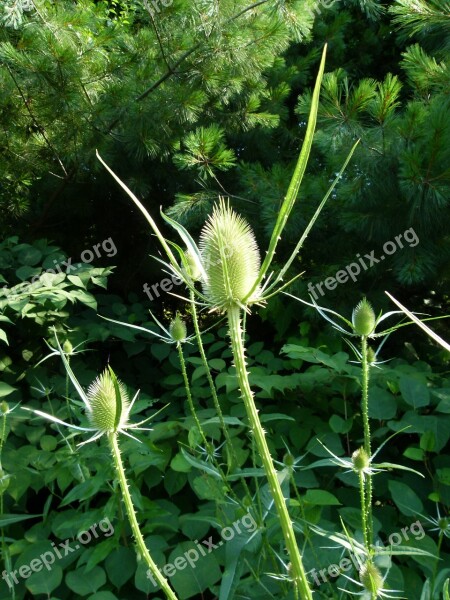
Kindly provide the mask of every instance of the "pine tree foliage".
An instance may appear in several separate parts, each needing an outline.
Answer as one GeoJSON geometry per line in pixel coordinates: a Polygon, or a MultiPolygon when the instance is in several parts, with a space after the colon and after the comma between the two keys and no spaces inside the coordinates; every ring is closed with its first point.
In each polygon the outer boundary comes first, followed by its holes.
{"type": "Polygon", "coordinates": [[[423,40],[430,39],[440,44],[449,49],[450,25],[450,6],[447,0],[397,0],[389,10],[395,16],[393,21],[403,33],[410,37],[417,36],[423,40]]]}
{"type": "MultiPolygon", "coordinates": [[[[276,126],[279,119],[276,109],[282,104],[282,96],[276,103],[263,73],[291,43],[309,34],[313,19],[304,9],[310,0],[261,2],[203,0],[192,4],[186,0],[176,0],[169,6],[148,2],[104,2],[60,0],[57,4],[36,0],[33,10],[26,12],[29,4],[14,2],[2,9],[5,16],[15,9],[17,18],[4,21],[0,39],[0,84],[5,92],[0,101],[0,109],[7,128],[1,159],[2,172],[13,181],[18,173],[40,183],[42,202],[38,199],[36,209],[64,182],[83,181],[93,169],[99,169],[93,155],[96,147],[110,162],[127,166],[129,177],[135,177],[143,161],[171,164],[174,151],[188,134],[216,125],[229,133],[276,126]]],[[[220,153],[230,161],[233,153],[224,143],[220,153]]]]}

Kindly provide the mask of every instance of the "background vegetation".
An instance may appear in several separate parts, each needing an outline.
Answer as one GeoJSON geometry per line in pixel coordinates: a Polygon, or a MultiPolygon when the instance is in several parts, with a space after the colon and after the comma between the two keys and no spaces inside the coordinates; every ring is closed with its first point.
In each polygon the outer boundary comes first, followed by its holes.
{"type": "MultiPolygon", "coordinates": [[[[140,407],[168,405],[143,445],[123,440],[123,451],[147,541],[161,565],[183,552],[187,541],[204,539],[244,513],[210,468],[209,448],[200,449],[193,433],[175,349],[101,319],[100,315],[152,327],[148,308],[163,320],[186,308],[183,302],[165,293],[151,302],[142,289],[161,280],[155,241],[140,217],[95,158],[95,148],[156,216],[161,206],[196,235],[219,194],[227,196],[253,227],[261,247],[265,249],[302,142],[314,79],[324,42],[329,47],[315,143],[305,180],[277,258],[283,263],[355,141],[361,139],[353,160],[310,236],[293,271],[305,273],[292,292],[308,300],[307,283],[319,283],[362,256],[412,227],[421,242],[401,250],[320,299],[320,303],[347,316],[364,294],[377,309],[391,310],[383,291],[387,289],[411,309],[435,315],[449,314],[450,246],[449,7],[445,0],[399,0],[389,3],[366,0],[309,1],[177,0],[152,12],[140,1],[7,0],[0,8],[0,237],[0,396],[2,400],[1,485],[4,569],[16,568],[107,515],[115,525],[115,535],[84,547],[44,574],[35,574],[15,588],[15,598],[91,598],[95,600],[156,597],[143,568],[137,563],[105,447],[89,445],[80,449],[48,424],[12,409],[18,402],[71,418],[65,398],[71,391],[57,357],[38,364],[49,352],[53,328],[79,352],[70,360],[81,382],[87,386],[109,361],[132,392],[140,389],[140,407]],[[112,257],[103,251],[87,264],[79,260],[83,252],[111,237],[118,252],[112,257]],[[43,288],[16,287],[45,272],[43,288]],[[70,258],[76,267],[68,273],[55,268],[70,258]]],[[[340,554],[312,529],[339,531],[341,520],[352,530],[358,530],[356,480],[334,467],[308,468],[327,454],[318,439],[339,456],[349,455],[361,442],[359,370],[341,336],[308,309],[280,296],[248,321],[250,374],[273,454],[281,463],[294,514],[304,533],[307,570],[339,562],[340,554]]],[[[411,427],[383,449],[383,460],[413,466],[427,477],[421,483],[415,474],[383,473],[375,478],[376,533],[384,543],[391,534],[419,519],[427,530],[425,538],[408,542],[432,553],[436,558],[399,558],[389,571],[389,587],[404,590],[408,600],[440,599],[449,559],[450,452],[449,354],[425,339],[422,333],[407,327],[389,338],[379,357],[391,360],[373,373],[371,396],[374,444],[407,425],[411,427]],[[445,520],[432,532],[437,510],[445,520]]],[[[172,583],[181,598],[290,597],[273,575],[279,571],[280,532],[275,522],[263,524],[265,489],[256,477],[248,477],[260,515],[258,534],[248,543],[239,536],[172,583]]],[[[204,336],[208,355],[241,468],[252,468],[255,458],[233,372],[226,328],[218,326],[204,336]]],[[[194,399],[220,461],[227,461],[204,373],[194,345],[186,346],[194,399]]],[[[317,597],[338,597],[335,580],[318,588],[317,597]]],[[[239,479],[229,481],[238,499],[244,497],[239,479]]],[[[448,340],[446,320],[432,325],[448,340]]],[[[0,599],[11,597],[7,584],[0,582],[0,599]]],[[[202,329],[212,325],[211,316],[203,315],[202,329]]]]}

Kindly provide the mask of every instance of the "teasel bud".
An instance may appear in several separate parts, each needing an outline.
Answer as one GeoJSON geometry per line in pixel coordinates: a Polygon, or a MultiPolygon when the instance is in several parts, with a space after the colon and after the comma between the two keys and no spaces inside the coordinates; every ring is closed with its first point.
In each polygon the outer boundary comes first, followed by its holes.
{"type": "Polygon", "coordinates": [[[260,256],[254,234],[247,222],[233,211],[229,205],[221,197],[219,205],[215,205],[213,212],[204,226],[200,236],[199,246],[206,275],[206,280],[203,285],[203,291],[208,300],[211,307],[224,311],[234,305],[243,306],[249,303],[258,296],[259,290],[254,291],[250,299],[249,295],[257,281],[260,265],[260,256]]]}
{"type": "Polygon", "coordinates": [[[283,456],[283,462],[285,466],[289,467],[293,467],[295,463],[295,458],[292,454],[288,452],[283,456]]]}
{"type": "Polygon", "coordinates": [[[0,405],[0,412],[2,415],[6,415],[7,414],[9,410],[9,406],[7,402],[6,401],[2,401],[0,405]]]}
{"type": "Polygon", "coordinates": [[[378,598],[378,592],[382,590],[384,581],[380,572],[377,567],[370,562],[367,562],[361,569],[359,573],[360,580],[366,590],[374,597],[378,598]]]}
{"type": "Polygon", "coordinates": [[[355,333],[361,336],[368,336],[373,333],[376,323],[376,317],[370,302],[365,298],[363,298],[356,307],[353,312],[352,319],[353,327],[355,333]]]}
{"type": "Polygon", "coordinates": [[[169,332],[173,340],[177,342],[182,342],[186,339],[187,335],[187,330],[185,322],[181,318],[179,314],[177,313],[174,319],[170,323],[169,328],[169,332]]]}
{"type": "Polygon", "coordinates": [[[127,423],[129,411],[129,398],[125,387],[122,382],[116,380],[117,385],[120,396],[120,401],[118,406],[116,395],[116,390],[113,378],[109,370],[107,369],[88,387],[87,396],[90,407],[87,416],[91,425],[100,431],[107,432],[112,432],[123,426],[127,423]]]}
{"type": "Polygon", "coordinates": [[[354,470],[358,472],[362,472],[370,466],[370,461],[369,457],[367,453],[363,447],[362,447],[352,453],[352,459],[354,470]]]}
{"type": "Polygon", "coordinates": [[[66,340],[63,345],[62,347],[65,354],[70,354],[72,353],[73,347],[70,341],[68,340],[66,340]]]}
{"type": "Polygon", "coordinates": [[[187,262],[186,266],[184,270],[187,276],[193,281],[199,281],[201,278],[201,270],[198,261],[194,255],[188,250],[185,253],[186,262],[187,262]]]}
{"type": "Polygon", "coordinates": [[[376,360],[376,354],[372,347],[370,346],[368,346],[367,351],[367,360],[369,364],[374,363],[376,360]]]}

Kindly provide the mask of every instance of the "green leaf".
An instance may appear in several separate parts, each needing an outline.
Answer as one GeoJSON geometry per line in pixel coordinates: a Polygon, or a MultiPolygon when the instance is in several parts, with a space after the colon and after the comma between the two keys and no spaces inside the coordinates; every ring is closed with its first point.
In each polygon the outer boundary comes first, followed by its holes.
{"type": "Polygon", "coordinates": [[[400,390],[405,401],[415,409],[426,406],[430,403],[430,393],[425,383],[411,377],[402,376],[399,383],[400,390]]]}
{"type": "Polygon", "coordinates": [[[102,591],[90,596],[89,596],[88,600],[118,600],[117,596],[116,596],[112,593],[108,591],[102,591]]]}
{"type": "Polygon", "coordinates": [[[0,527],[7,527],[15,523],[30,519],[38,518],[43,515],[24,515],[8,514],[4,514],[0,516],[0,527]]]}
{"type": "MultiPolygon", "coordinates": [[[[211,552],[204,546],[205,556],[203,556],[195,544],[191,542],[182,542],[171,552],[166,568],[173,567],[174,574],[170,576],[170,582],[177,594],[180,600],[184,600],[191,597],[200,595],[221,579],[222,575],[217,559],[213,554],[214,550],[211,552]],[[176,569],[174,563],[178,558],[178,569],[176,569]]],[[[223,545],[225,541],[215,542],[219,545],[223,545]]]]}
{"type": "Polygon", "coordinates": [[[441,483],[447,486],[450,486],[450,470],[449,466],[444,468],[438,468],[436,471],[438,478],[440,482],[441,483]]]}
{"type": "Polygon", "coordinates": [[[394,396],[388,391],[378,386],[371,386],[369,389],[369,416],[374,419],[385,420],[390,419],[395,417],[397,412],[397,402],[394,396]]]}
{"type": "Polygon", "coordinates": [[[82,501],[92,497],[96,495],[102,486],[104,482],[104,476],[98,476],[87,480],[77,485],[69,492],[61,503],[60,507],[66,506],[71,503],[77,501],[82,501]]]}
{"type": "Polygon", "coordinates": [[[61,567],[57,565],[53,565],[50,571],[45,569],[39,572],[33,573],[29,578],[25,580],[25,586],[33,596],[41,594],[46,594],[48,598],[54,589],[59,587],[63,578],[63,571],[61,567]]]}
{"type": "Polygon", "coordinates": [[[96,566],[87,573],[84,567],[82,567],[74,571],[69,572],[66,576],[66,584],[72,591],[81,596],[86,596],[94,593],[106,583],[106,575],[104,570],[100,567],[96,566]]]}
{"type": "Polygon", "coordinates": [[[415,516],[419,513],[423,513],[423,505],[420,499],[414,491],[407,485],[401,482],[390,480],[388,483],[390,493],[394,502],[402,513],[407,516],[415,516]]]}
{"type": "Polygon", "coordinates": [[[4,382],[0,382],[0,398],[3,397],[7,396],[15,391],[17,389],[4,382]]]}
{"type": "Polygon", "coordinates": [[[318,506],[323,506],[340,505],[341,503],[334,495],[327,491],[318,489],[308,489],[303,499],[307,503],[318,506]]]}

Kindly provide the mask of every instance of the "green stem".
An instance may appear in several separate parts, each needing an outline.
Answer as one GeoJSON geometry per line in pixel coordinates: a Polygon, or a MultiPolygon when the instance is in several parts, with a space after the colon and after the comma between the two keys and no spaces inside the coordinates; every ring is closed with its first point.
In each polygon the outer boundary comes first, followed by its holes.
{"type": "Polygon", "coordinates": [[[205,434],[203,430],[194,405],[190,388],[189,380],[187,374],[186,366],[182,349],[181,343],[177,341],[177,347],[179,358],[187,399],[191,414],[195,422],[197,428],[204,444],[206,451],[208,444],[205,434]]]}
{"type": "MultiPolygon", "coordinates": [[[[194,295],[192,290],[190,294],[191,306],[191,310],[196,338],[202,362],[205,369],[208,383],[210,388],[214,406],[219,419],[220,424],[230,453],[231,461],[233,466],[238,467],[238,461],[235,449],[231,437],[224,419],[223,413],[219,401],[215,386],[209,367],[201,336],[200,328],[199,328],[194,295]]],[[[248,497],[251,498],[251,493],[244,478],[241,478],[241,482],[248,497]]]]}
{"type": "Polygon", "coordinates": [[[368,535],[369,533],[367,523],[366,489],[364,473],[360,470],[358,474],[359,480],[360,498],[361,508],[361,512],[362,528],[364,539],[364,544],[367,550],[369,550],[369,539],[368,535]]]}
{"type": "Polygon", "coordinates": [[[128,517],[131,527],[139,552],[147,564],[153,576],[165,594],[168,600],[178,600],[177,597],[170,587],[167,580],[162,574],[153,560],[147,548],[138,523],[135,511],[122,462],[116,432],[109,434],[108,438],[113,458],[116,474],[118,478],[128,517]]]}
{"type": "Polygon", "coordinates": [[[300,593],[301,600],[312,600],[312,593],[308,583],[301,556],[296,540],[292,524],[287,507],[270,453],[262,426],[260,422],[249,381],[246,367],[245,350],[243,343],[240,308],[236,305],[230,305],[227,311],[233,355],[240,389],[248,417],[263,464],[280,522],[291,563],[292,575],[296,590],[300,593]]]}
{"type": "MultiPolygon", "coordinates": [[[[184,356],[180,341],[177,345],[182,374],[188,402],[190,410],[200,434],[207,453],[209,453],[210,443],[209,445],[204,430],[203,430],[194,405],[185,363],[184,356]]],[[[227,478],[216,458],[212,454],[211,459],[212,463],[215,467],[220,475],[222,481],[228,493],[242,506],[242,504],[234,493],[230,484],[228,483],[227,478]]]]}
{"type": "MultiPolygon", "coordinates": [[[[368,349],[367,337],[362,335],[361,339],[362,371],[362,412],[364,432],[364,448],[368,457],[371,457],[371,438],[369,416],[369,376],[368,349]]],[[[372,500],[373,491],[372,482],[372,476],[369,472],[365,478],[365,512],[366,528],[365,535],[367,538],[366,548],[369,553],[373,542],[372,500]]]]}

